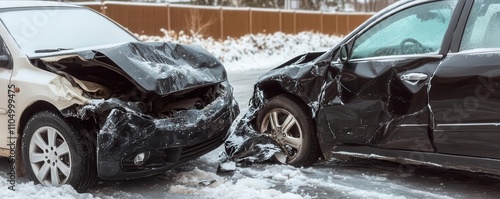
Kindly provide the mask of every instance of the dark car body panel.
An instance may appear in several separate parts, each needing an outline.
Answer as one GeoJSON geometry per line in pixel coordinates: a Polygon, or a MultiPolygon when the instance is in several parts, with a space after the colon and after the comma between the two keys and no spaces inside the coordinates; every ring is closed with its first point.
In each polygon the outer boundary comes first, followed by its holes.
{"type": "Polygon", "coordinates": [[[325,87],[333,95],[325,94],[320,107],[320,117],[317,121],[319,126],[329,127],[331,132],[335,132],[336,142],[348,144],[365,144],[379,147],[425,151],[433,151],[429,138],[427,125],[429,112],[427,104],[427,89],[428,79],[424,81],[408,82],[401,80],[402,75],[409,73],[419,73],[431,76],[433,72],[439,63],[439,58],[430,56],[426,59],[402,57],[391,59],[364,61],[345,65],[339,64],[332,64],[340,73],[336,74],[337,82],[331,87],[325,87]]]}
{"type": "MultiPolygon", "coordinates": [[[[384,159],[403,163],[419,164],[499,174],[500,170],[494,166],[499,162],[500,117],[498,83],[500,79],[500,51],[496,50],[457,53],[464,29],[473,1],[461,0],[457,3],[444,37],[439,53],[389,56],[341,61],[340,49],[343,45],[352,50],[354,40],[361,34],[385,18],[410,7],[436,1],[430,0],[402,2],[377,14],[347,36],[341,43],[317,58],[308,62],[295,63],[300,59],[296,58],[265,74],[257,82],[249,111],[232,131],[232,136],[245,136],[252,139],[261,136],[255,129],[254,122],[255,116],[265,101],[274,96],[281,94],[297,99],[311,108],[313,119],[316,123],[316,133],[324,158],[329,159],[337,154],[384,159]],[[426,77],[415,81],[404,77],[409,75],[426,77]]],[[[248,148],[244,146],[238,146],[230,138],[226,145],[228,155],[235,161],[248,160],[240,151],[248,148]]]]}
{"type": "Polygon", "coordinates": [[[155,174],[174,167],[180,163],[199,157],[221,145],[227,137],[229,128],[239,112],[237,103],[232,98],[232,91],[228,89],[228,93],[222,95],[211,104],[203,109],[199,110],[187,110],[178,112],[176,116],[165,118],[151,118],[133,110],[134,106],[118,101],[110,100],[92,107],[97,115],[104,115],[109,112],[106,121],[97,136],[97,156],[99,177],[106,179],[124,179],[155,174]],[[128,156],[131,161],[138,152],[148,152],[158,154],[156,158],[150,158],[143,166],[125,165],[128,156]]]}
{"type": "Polygon", "coordinates": [[[432,88],[430,92],[430,105],[433,109],[434,133],[434,137],[440,139],[434,139],[437,151],[441,153],[456,154],[480,157],[496,158],[500,158],[498,141],[500,129],[498,123],[500,120],[500,110],[498,103],[500,100],[500,51],[486,51],[484,52],[475,52],[451,54],[443,61],[432,80],[432,88]]]}

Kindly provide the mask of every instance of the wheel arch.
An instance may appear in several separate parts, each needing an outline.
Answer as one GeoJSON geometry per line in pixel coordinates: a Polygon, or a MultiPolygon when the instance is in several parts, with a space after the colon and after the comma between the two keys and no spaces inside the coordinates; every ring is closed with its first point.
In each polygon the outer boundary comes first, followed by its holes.
{"type": "MultiPolygon", "coordinates": [[[[270,99],[279,95],[285,95],[293,100],[297,103],[304,107],[304,108],[313,109],[313,107],[309,106],[307,102],[309,99],[305,97],[301,97],[287,90],[278,82],[274,81],[269,81],[271,82],[262,83],[258,86],[262,91],[264,95],[264,99],[270,99]]],[[[314,118],[311,111],[310,111],[309,116],[310,116],[314,118]]]]}
{"type": "Polygon", "coordinates": [[[18,126],[17,130],[17,134],[16,149],[16,171],[19,176],[25,176],[25,172],[24,165],[21,160],[22,160],[22,141],[23,131],[28,121],[31,117],[33,115],[36,113],[43,111],[51,111],[56,113],[60,113],[60,111],[54,106],[48,102],[44,101],[36,101],[25,109],[24,110],[21,115],[18,126]]]}
{"type": "Polygon", "coordinates": [[[96,164],[96,140],[90,140],[92,133],[88,131],[92,126],[90,125],[91,120],[80,120],[74,117],[64,115],[56,107],[49,103],[44,101],[37,101],[24,110],[19,120],[22,121],[20,126],[18,138],[18,144],[16,146],[16,170],[19,176],[27,176],[36,183],[34,175],[29,169],[30,159],[25,156],[29,154],[28,148],[30,144],[26,145],[27,140],[22,140],[36,129],[48,125],[54,128],[61,128],[61,133],[66,132],[64,136],[60,134],[67,141],[74,143],[69,143],[70,148],[74,146],[73,152],[76,152],[75,159],[71,158],[71,165],[77,165],[76,168],[80,171],[75,174],[67,175],[67,177],[74,176],[72,179],[78,179],[71,182],[73,183],[65,182],[67,184],[71,184],[78,192],[82,191],[91,186],[95,183],[95,179],[97,175],[96,164]],[[54,127],[49,123],[52,123],[59,127],[54,127]],[[31,126],[32,121],[33,122],[35,127],[31,126]]]}
{"type": "MultiPolygon", "coordinates": [[[[259,85],[259,87],[263,93],[264,95],[264,99],[270,99],[277,96],[282,95],[284,95],[305,109],[309,109],[309,110],[313,109],[313,107],[309,106],[305,100],[308,98],[303,98],[296,95],[284,89],[280,83],[275,81],[271,81],[269,82],[263,83],[259,85]]],[[[315,135],[317,138],[320,145],[319,150],[320,150],[321,158],[325,158],[325,154],[323,150],[322,143],[320,139],[324,137],[319,135],[322,134],[318,132],[318,128],[316,118],[317,117],[313,117],[313,111],[309,112],[307,112],[308,116],[310,116],[312,120],[315,135]]]]}

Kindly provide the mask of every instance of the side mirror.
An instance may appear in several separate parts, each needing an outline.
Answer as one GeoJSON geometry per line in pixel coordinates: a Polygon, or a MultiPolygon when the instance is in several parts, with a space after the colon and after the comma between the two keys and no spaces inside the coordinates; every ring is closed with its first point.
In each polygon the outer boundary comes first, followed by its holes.
{"type": "Polygon", "coordinates": [[[346,44],[343,44],[340,48],[340,54],[339,58],[341,63],[348,63],[349,59],[349,52],[348,48],[346,44]]]}
{"type": "Polygon", "coordinates": [[[6,55],[0,55],[0,67],[4,67],[8,66],[10,62],[10,58],[6,55]]]}

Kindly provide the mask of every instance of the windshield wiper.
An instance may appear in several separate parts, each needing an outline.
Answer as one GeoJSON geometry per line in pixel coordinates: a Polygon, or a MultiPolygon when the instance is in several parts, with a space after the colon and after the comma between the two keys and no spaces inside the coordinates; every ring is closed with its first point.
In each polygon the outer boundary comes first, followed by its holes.
{"type": "Polygon", "coordinates": [[[57,48],[55,49],[43,49],[35,50],[35,53],[45,53],[56,52],[66,50],[70,50],[73,48],[57,48]]]}

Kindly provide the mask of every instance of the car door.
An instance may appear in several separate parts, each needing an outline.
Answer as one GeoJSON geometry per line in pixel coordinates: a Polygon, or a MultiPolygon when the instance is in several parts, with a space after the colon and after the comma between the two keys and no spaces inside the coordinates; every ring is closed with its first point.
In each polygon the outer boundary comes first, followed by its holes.
{"type": "Polygon", "coordinates": [[[0,139],[0,148],[8,148],[7,141],[8,141],[7,137],[9,136],[8,127],[8,107],[9,109],[8,102],[8,86],[9,82],[12,72],[11,67],[12,69],[12,59],[8,50],[0,35],[0,98],[0,135],[2,139],[0,139]]]}
{"type": "Polygon", "coordinates": [[[437,152],[441,153],[494,158],[500,158],[500,101],[500,0],[482,1],[468,1],[470,7],[466,7],[470,10],[470,15],[464,15],[461,20],[466,24],[458,29],[463,33],[454,39],[450,54],[438,68],[431,82],[432,86],[430,90],[430,104],[433,114],[432,120],[434,128],[433,136],[437,152]]]}
{"type": "Polygon", "coordinates": [[[368,145],[385,148],[427,151],[434,151],[429,135],[429,113],[427,99],[428,82],[440,62],[447,47],[442,47],[446,37],[449,25],[454,26],[458,14],[454,12],[459,0],[431,1],[409,3],[397,13],[391,13],[384,19],[362,31],[346,45],[352,47],[345,47],[349,60],[342,63],[335,62],[332,67],[340,71],[337,85],[331,88],[337,91],[339,96],[334,99],[324,99],[324,109],[323,113],[331,130],[335,132],[336,142],[346,144],[357,144],[368,145]],[[335,105],[340,100],[340,105],[335,105]]]}

